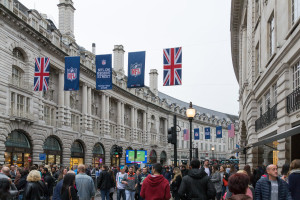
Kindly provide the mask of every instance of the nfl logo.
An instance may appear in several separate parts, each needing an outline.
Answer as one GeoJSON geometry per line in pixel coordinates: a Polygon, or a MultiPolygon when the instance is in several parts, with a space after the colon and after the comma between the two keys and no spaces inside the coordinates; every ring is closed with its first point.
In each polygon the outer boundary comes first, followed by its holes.
{"type": "Polygon", "coordinates": [[[217,131],[217,134],[220,135],[221,133],[221,131],[217,131]]]}
{"type": "Polygon", "coordinates": [[[77,69],[75,68],[70,67],[72,68],[68,69],[67,70],[67,79],[71,81],[75,80],[77,77],[77,69]]]}
{"type": "Polygon", "coordinates": [[[198,133],[196,133],[195,135],[197,138],[198,134],[198,133]]]}
{"type": "Polygon", "coordinates": [[[106,60],[102,60],[102,65],[106,65],[106,60]]]}
{"type": "Polygon", "coordinates": [[[131,65],[131,75],[135,77],[139,76],[140,74],[141,76],[141,70],[142,64],[134,63],[136,64],[131,65]]]}

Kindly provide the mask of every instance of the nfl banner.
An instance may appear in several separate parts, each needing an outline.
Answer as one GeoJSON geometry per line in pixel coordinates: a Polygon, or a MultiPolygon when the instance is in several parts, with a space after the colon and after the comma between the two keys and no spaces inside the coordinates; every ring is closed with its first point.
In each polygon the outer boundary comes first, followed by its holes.
{"type": "Polygon", "coordinates": [[[194,131],[194,140],[199,140],[200,139],[199,134],[199,128],[195,128],[194,131]]]}
{"type": "Polygon", "coordinates": [[[146,52],[144,51],[140,51],[142,52],[129,52],[128,55],[128,76],[127,87],[130,88],[144,87],[144,83],[145,65],[145,56],[146,52]]]}
{"type": "Polygon", "coordinates": [[[49,81],[50,63],[50,59],[46,57],[41,57],[43,58],[37,58],[35,59],[35,63],[34,82],[34,91],[47,91],[48,89],[49,81]]]}
{"type": "Polygon", "coordinates": [[[233,123],[229,125],[228,126],[228,137],[233,138],[234,138],[235,134],[235,129],[233,128],[235,128],[233,123]]]}
{"type": "Polygon", "coordinates": [[[66,91],[70,91],[79,90],[79,84],[80,66],[80,57],[78,56],[74,57],[65,57],[65,75],[64,90],[66,91]]]}
{"type": "Polygon", "coordinates": [[[210,139],[210,127],[206,127],[205,130],[205,139],[210,139]]]}
{"type": "Polygon", "coordinates": [[[183,136],[185,141],[189,140],[189,130],[188,129],[184,129],[183,132],[183,136]]]}
{"type": "Polygon", "coordinates": [[[96,58],[96,89],[99,90],[111,90],[112,88],[112,56],[111,54],[107,54],[105,55],[97,55],[96,58]]]}
{"type": "Polygon", "coordinates": [[[222,138],[222,126],[217,126],[216,129],[216,138],[222,138]]]}
{"type": "Polygon", "coordinates": [[[179,47],[175,48],[163,49],[163,62],[164,66],[163,77],[163,86],[169,86],[178,85],[182,85],[182,47],[179,47]]]}

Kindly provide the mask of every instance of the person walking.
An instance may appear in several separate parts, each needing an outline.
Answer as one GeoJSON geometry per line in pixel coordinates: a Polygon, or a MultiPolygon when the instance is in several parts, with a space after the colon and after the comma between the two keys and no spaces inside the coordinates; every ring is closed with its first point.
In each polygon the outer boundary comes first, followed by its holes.
{"type": "Polygon", "coordinates": [[[188,176],[188,168],[187,170],[185,165],[182,165],[181,168],[182,177],[186,176],[187,174],[188,176]]]}
{"type": "Polygon", "coordinates": [[[120,172],[119,171],[116,175],[116,180],[117,196],[117,200],[120,200],[122,198],[124,200],[126,200],[125,190],[125,186],[126,185],[122,184],[122,181],[125,175],[125,171],[124,167],[121,167],[120,172]]]}
{"type": "Polygon", "coordinates": [[[291,192],[291,196],[293,200],[297,200],[300,199],[300,164],[300,159],[296,159],[294,160],[293,160],[290,166],[290,170],[288,174],[289,191],[291,192]]]}
{"type": "Polygon", "coordinates": [[[227,172],[226,171],[226,167],[227,166],[224,165],[220,166],[220,174],[222,181],[222,192],[221,196],[225,196],[224,195],[227,190],[228,186],[228,180],[229,176],[227,172]]]}
{"type": "Polygon", "coordinates": [[[165,179],[162,174],[161,176],[162,170],[162,165],[158,163],[157,163],[152,166],[152,175],[148,175],[146,179],[143,182],[141,190],[141,194],[140,194],[143,199],[150,200],[168,200],[171,198],[170,189],[169,183],[167,179],[165,179]]]}
{"type": "Polygon", "coordinates": [[[4,199],[10,199],[11,197],[9,190],[10,190],[10,180],[6,178],[0,178],[0,199],[6,200],[4,199]]]}
{"type": "Polygon", "coordinates": [[[124,177],[122,181],[123,184],[125,184],[125,188],[126,200],[134,200],[135,192],[137,187],[137,183],[138,183],[137,177],[134,172],[133,173],[134,167],[132,166],[130,166],[128,170],[129,170],[127,174],[124,177]]]}
{"type": "Polygon", "coordinates": [[[288,173],[290,170],[290,164],[286,163],[282,166],[281,174],[280,178],[285,181],[288,182],[288,173]]]}
{"type": "Polygon", "coordinates": [[[170,169],[167,165],[166,170],[163,174],[164,178],[165,178],[170,182],[172,178],[172,172],[171,174],[170,169]]]}
{"type": "Polygon", "coordinates": [[[54,178],[53,178],[48,170],[49,169],[45,167],[45,168],[42,169],[42,177],[49,193],[47,194],[50,195],[46,198],[49,199],[53,196],[53,189],[55,181],[54,178]]]}
{"type": "Polygon", "coordinates": [[[289,191],[287,183],[278,177],[277,165],[272,165],[272,164],[267,167],[267,175],[266,177],[262,177],[257,181],[255,191],[255,199],[258,200],[290,200],[292,199],[289,191]]]}
{"type": "Polygon", "coordinates": [[[187,176],[183,177],[178,193],[179,194],[181,198],[190,198],[188,199],[196,198],[204,200],[215,198],[216,194],[216,191],[213,184],[205,171],[201,169],[199,169],[200,165],[200,161],[198,160],[193,160],[191,161],[191,165],[192,169],[189,172],[187,176]]]}
{"type": "Polygon", "coordinates": [[[216,190],[216,199],[219,200],[221,199],[222,189],[222,180],[219,170],[218,172],[218,168],[217,165],[213,165],[212,170],[211,180],[214,185],[214,186],[216,190]]]}
{"type": "Polygon", "coordinates": [[[179,196],[178,192],[182,179],[182,175],[180,169],[177,167],[173,169],[174,176],[170,183],[170,188],[172,196],[175,200],[180,200],[180,196],[179,196]]]}
{"type": "Polygon", "coordinates": [[[143,200],[144,199],[140,196],[141,190],[141,188],[143,184],[143,182],[149,174],[146,167],[143,167],[142,172],[138,177],[138,188],[139,196],[139,200],[143,200]]]}
{"type": "Polygon", "coordinates": [[[78,190],[77,194],[78,194],[80,200],[94,200],[95,192],[94,182],[93,181],[91,177],[85,174],[86,170],[85,169],[85,165],[81,164],[80,164],[77,169],[78,174],[77,174],[75,179],[76,185],[77,190],[78,190]]]}
{"type": "Polygon", "coordinates": [[[75,187],[75,172],[73,173],[69,173],[64,176],[63,180],[63,184],[61,190],[61,200],[79,200],[78,196],[77,195],[77,191],[75,187]]]}
{"type": "Polygon", "coordinates": [[[48,190],[45,184],[41,180],[40,172],[36,170],[31,170],[27,177],[27,183],[25,188],[24,191],[23,199],[26,200],[45,200],[49,194],[48,190]]]}
{"type": "Polygon", "coordinates": [[[204,163],[204,165],[201,169],[205,171],[208,176],[210,177],[212,173],[212,170],[210,166],[209,168],[209,160],[205,160],[204,163]]]}
{"type": "Polygon", "coordinates": [[[110,196],[109,198],[110,188],[111,188],[113,184],[112,182],[112,178],[110,174],[108,172],[108,166],[104,165],[102,167],[102,172],[100,174],[98,181],[97,188],[100,190],[101,194],[101,199],[104,200],[109,200],[110,196]]]}

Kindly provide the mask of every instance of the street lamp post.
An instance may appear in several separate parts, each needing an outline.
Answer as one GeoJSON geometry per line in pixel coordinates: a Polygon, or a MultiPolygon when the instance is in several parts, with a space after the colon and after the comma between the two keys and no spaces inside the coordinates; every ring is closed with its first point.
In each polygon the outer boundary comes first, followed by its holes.
{"type": "Polygon", "coordinates": [[[213,147],[211,148],[212,152],[212,158],[214,161],[214,152],[215,148],[213,147]]]}
{"type": "Polygon", "coordinates": [[[192,109],[192,102],[190,102],[189,109],[187,109],[186,114],[190,123],[190,162],[191,164],[192,156],[192,121],[196,113],[196,111],[193,107],[192,109]]]}

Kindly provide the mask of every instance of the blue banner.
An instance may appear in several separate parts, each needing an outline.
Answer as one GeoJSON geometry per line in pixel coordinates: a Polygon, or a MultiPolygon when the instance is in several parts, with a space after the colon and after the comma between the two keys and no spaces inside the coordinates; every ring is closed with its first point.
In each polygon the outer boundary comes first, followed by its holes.
{"type": "Polygon", "coordinates": [[[129,52],[128,55],[128,74],[127,87],[130,88],[144,87],[144,83],[145,65],[145,58],[146,52],[144,51],[140,51],[142,52],[129,52]]]}
{"type": "Polygon", "coordinates": [[[112,88],[112,56],[111,54],[108,54],[104,55],[97,55],[96,58],[96,90],[111,90],[112,88]]]}
{"type": "Polygon", "coordinates": [[[217,126],[216,129],[216,138],[222,138],[222,126],[217,126]]]}
{"type": "Polygon", "coordinates": [[[205,139],[210,139],[210,127],[206,127],[205,130],[205,139]]]}
{"type": "Polygon", "coordinates": [[[74,57],[65,57],[65,73],[64,90],[66,91],[70,91],[79,90],[79,85],[80,67],[80,57],[78,56],[74,57]]]}
{"type": "Polygon", "coordinates": [[[199,128],[195,128],[194,131],[194,140],[199,140],[200,139],[199,134],[199,128]]]}

